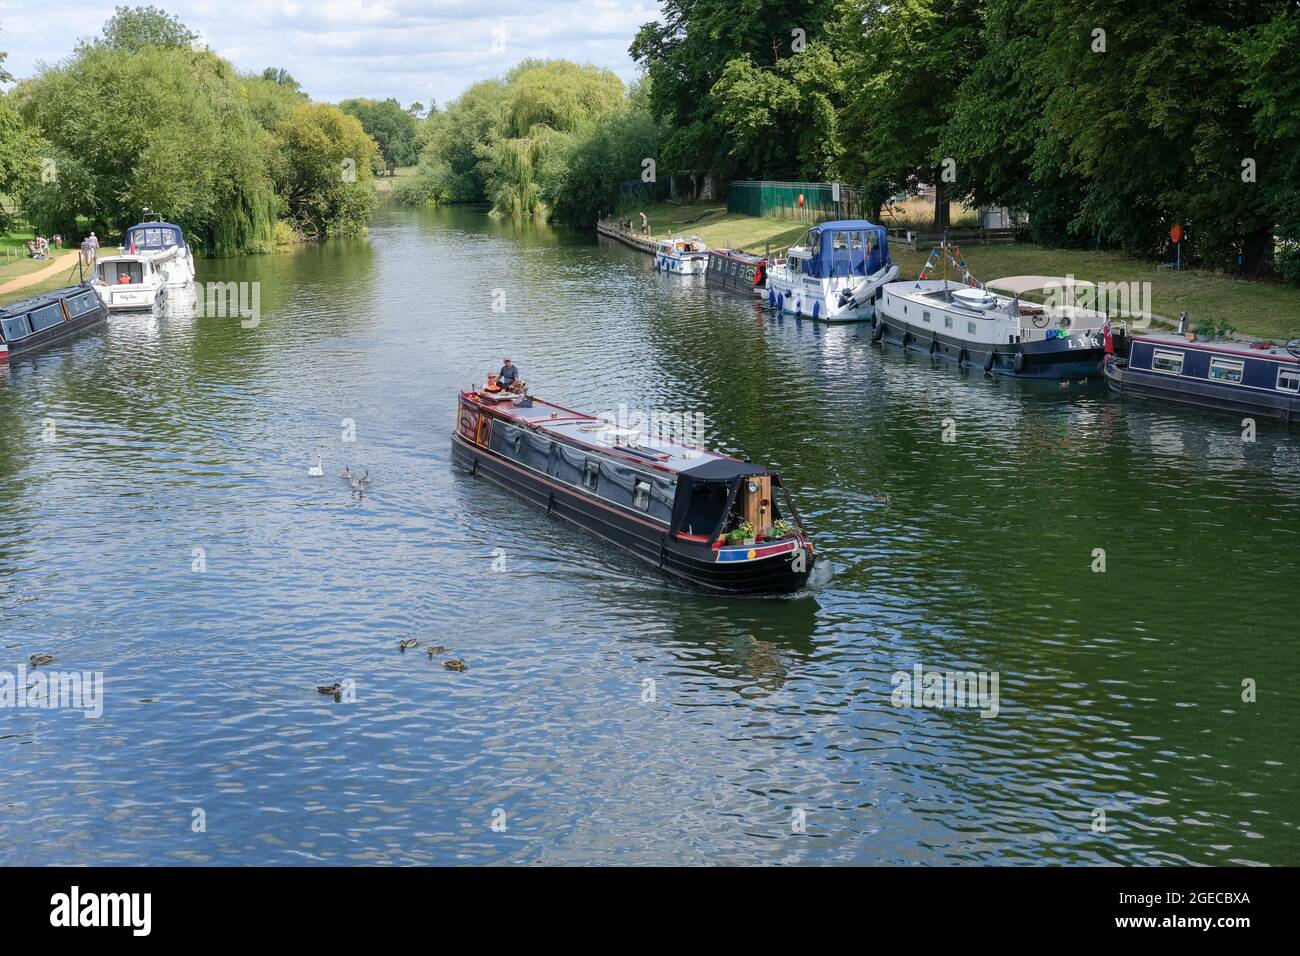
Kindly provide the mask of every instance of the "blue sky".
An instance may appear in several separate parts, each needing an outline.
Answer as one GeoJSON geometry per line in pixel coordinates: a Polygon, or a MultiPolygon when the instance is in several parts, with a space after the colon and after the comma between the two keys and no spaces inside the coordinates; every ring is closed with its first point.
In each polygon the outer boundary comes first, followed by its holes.
{"type": "MultiPolygon", "coordinates": [[[[414,100],[444,104],[475,81],[499,74],[525,57],[562,58],[609,68],[629,82],[638,72],[626,51],[640,25],[659,16],[654,0],[370,0],[153,0],[153,4],[176,16],[201,35],[208,46],[244,71],[259,71],[268,66],[286,67],[315,100],[334,102],[350,96],[393,97],[405,105],[414,100]]],[[[77,0],[0,0],[0,50],[8,52],[6,68],[17,77],[31,76],[40,62],[55,63],[69,55],[80,36],[97,35],[116,5],[146,5],[150,0],[121,0],[100,3],[77,0]]]]}

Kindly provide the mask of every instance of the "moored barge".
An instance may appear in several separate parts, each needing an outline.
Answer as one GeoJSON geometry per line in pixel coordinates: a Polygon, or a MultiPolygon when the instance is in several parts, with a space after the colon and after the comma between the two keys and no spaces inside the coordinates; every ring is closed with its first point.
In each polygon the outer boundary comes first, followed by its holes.
{"type": "Polygon", "coordinates": [[[63,340],[103,322],[107,317],[107,310],[94,290],[88,284],[56,290],[0,308],[0,364],[63,340]]]}
{"type": "Polygon", "coordinates": [[[1135,395],[1233,413],[1278,419],[1288,423],[1300,422],[1300,339],[1293,340],[1283,347],[1269,343],[1209,342],[1195,341],[1176,334],[1135,335],[1128,358],[1113,357],[1106,362],[1105,375],[1109,387],[1121,395],[1135,395]]]}
{"type": "Polygon", "coordinates": [[[620,428],[606,420],[533,398],[470,389],[459,392],[457,427],[452,437],[454,463],[625,549],[669,575],[713,591],[733,593],[791,593],[805,586],[815,561],[814,548],[780,475],[760,466],[711,451],[668,441],[643,441],[636,431],[620,428]]]}
{"type": "Polygon", "coordinates": [[[766,294],[767,261],[765,257],[730,248],[709,249],[705,281],[711,286],[748,295],[766,294]]]}

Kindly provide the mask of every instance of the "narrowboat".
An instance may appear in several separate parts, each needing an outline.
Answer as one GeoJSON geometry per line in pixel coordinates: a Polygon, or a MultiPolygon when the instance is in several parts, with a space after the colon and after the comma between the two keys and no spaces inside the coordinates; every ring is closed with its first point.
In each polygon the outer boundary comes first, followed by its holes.
{"type": "Polygon", "coordinates": [[[765,257],[729,248],[709,249],[706,276],[707,283],[712,286],[748,295],[765,294],[767,261],[765,257]]]}
{"type": "Polygon", "coordinates": [[[655,270],[679,274],[703,274],[706,270],[708,255],[705,245],[699,237],[694,237],[667,239],[659,241],[655,254],[655,270]]]}
{"type": "Polygon", "coordinates": [[[1292,339],[1285,347],[1267,343],[1242,343],[1231,341],[1196,341],[1169,332],[1135,336],[1127,358],[1115,356],[1105,363],[1105,377],[1110,388],[1120,395],[1135,395],[1246,415],[1278,419],[1288,423],[1300,421],[1300,339],[1292,339]]]}
{"type": "Polygon", "coordinates": [[[99,258],[95,265],[92,283],[104,304],[110,311],[151,309],[166,293],[166,286],[151,257],[139,254],[123,254],[99,258]]]}
{"type": "Polygon", "coordinates": [[[1111,323],[1106,313],[1070,304],[1042,304],[1020,300],[1020,294],[1046,288],[1053,299],[1057,290],[1067,290],[1071,302],[1075,290],[1094,290],[1093,284],[1067,277],[1020,276],[977,283],[957,252],[951,261],[960,271],[961,281],[925,278],[928,270],[933,267],[934,252],[917,280],[893,282],[885,286],[877,307],[877,318],[873,328],[873,340],[903,346],[964,367],[982,368],[985,373],[1032,379],[1071,379],[1100,375],[1107,352],[1126,353],[1128,346],[1126,328],[1111,323]],[[992,288],[1007,289],[1011,294],[997,294],[992,288]]]}
{"type": "Polygon", "coordinates": [[[824,321],[870,321],[875,315],[875,302],[881,288],[899,276],[899,269],[891,262],[886,229],[862,219],[826,222],[812,228],[787,252],[785,260],[768,268],[767,295],[769,305],[779,310],[824,321]]]}
{"type": "Polygon", "coordinates": [[[50,292],[0,308],[0,364],[72,336],[105,321],[108,312],[91,286],[83,284],[50,292]]]}
{"type": "Polygon", "coordinates": [[[452,439],[454,465],[482,477],[624,549],[671,576],[710,591],[741,594],[794,592],[805,586],[815,561],[814,548],[780,475],[754,464],[704,449],[657,439],[644,441],[637,430],[618,427],[610,421],[524,395],[485,392],[476,386],[459,392],[457,424],[452,439]]]}
{"type": "Polygon", "coordinates": [[[122,247],[123,252],[143,256],[151,260],[164,285],[171,287],[183,287],[194,281],[195,271],[193,256],[180,226],[162,221],[151,221],[138,224],[127,229],[122,247]]]}

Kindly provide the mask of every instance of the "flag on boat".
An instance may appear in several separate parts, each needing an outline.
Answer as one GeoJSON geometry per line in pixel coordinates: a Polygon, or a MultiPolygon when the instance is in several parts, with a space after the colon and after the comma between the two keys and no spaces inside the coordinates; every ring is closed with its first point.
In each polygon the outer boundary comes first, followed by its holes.
{"type": "Polygon", "coordinates": [[[1112,356],[1115,352],[1112,334],[1112,325],[1108,316],[1103,325],[1102,330],[1105,341],[1104,354],[1112,356]]]}

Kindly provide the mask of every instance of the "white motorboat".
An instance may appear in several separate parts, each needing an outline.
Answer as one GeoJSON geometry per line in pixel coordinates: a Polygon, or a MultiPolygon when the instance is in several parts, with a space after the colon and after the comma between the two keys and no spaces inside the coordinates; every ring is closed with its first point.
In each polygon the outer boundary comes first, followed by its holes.
{"type": "Polygon", "coordinates": [[[180,226],[160,221],[138,223],[127,230],[122,247],[123,252],[147,257],[151,260],[165,285],[172,287],[186,286],[194,280],[195,272],[193,256],[180,226]]]}
{"type": "Polygon", "coordinates": [[[166,293],[166,285],[152,258],[141,254],[122,254],[99,258],[95,265],[92,285],[109,311],[150,310],[166,293]]]}
{"type": "Polygon", "coordinates": [[[705,274],[708,261],[708,251],[703,241],[697,236],[661,240],[658,244],[655,255],[655,270],[679,274],[705,274]]]}
{"type": "Polygon", "coordinates": [[[785,260],[770,267],[767,274],[767,298],[772,307],[801,316],[828,321],[867,321],[873,318],[880,289],[898,276],[899,270],[890,259],[886,229],[862,219],[826,222],[812,228],[787,252],[785,260]]]}

